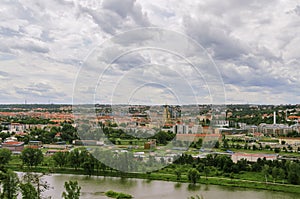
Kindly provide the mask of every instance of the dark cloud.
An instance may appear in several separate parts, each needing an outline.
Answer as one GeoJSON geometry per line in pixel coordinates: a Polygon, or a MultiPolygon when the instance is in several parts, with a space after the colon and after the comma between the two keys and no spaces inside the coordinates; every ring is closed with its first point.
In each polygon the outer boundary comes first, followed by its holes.
{"type": "Polygon", "coordinates": [[[91,16],[95,23],[104,31],[110,34],[116,33],[116,31],[125,30],[129,28],[138,27],[143,27],[150,26],[151,24],[146,14],[142,12],[142,7],[134,0],[104,0],[102,5],[102,9],[91,9],[87,7],[81,6],[80,7],[81,12],[86,13],[91,16]],[[133,23],[132,25],[131,20],[133,23]]]}
{"type": "Polygon", "coordinates": [[[104,0],[103,3],[103,8],[106,9],[113,11],[123,18],[124,19],[130,16],[135,21],[137,25],[142,26],[149,26],[150,24],[149,19],[148,19],[146,14],[144,12],[143,14],[142,8],[140,4],[136,3],[136,0],[104,0]]]}
{"type": "Polygon", "coordinates": [[[187,17],[184,18],[184,24],[187,34],[198,41],[200,45],[201,45],[206,49],[211,49],[214,58],[223,60],[224,59],[237,59],[248,51],[248,47],[243,42],[236,38],[230,35],[230,31],[228,31],[228,27],[221,24],[213,25],[210,23],[209,19],[203,20],[200,15],[199,18],[195,18],[187,17]]]}

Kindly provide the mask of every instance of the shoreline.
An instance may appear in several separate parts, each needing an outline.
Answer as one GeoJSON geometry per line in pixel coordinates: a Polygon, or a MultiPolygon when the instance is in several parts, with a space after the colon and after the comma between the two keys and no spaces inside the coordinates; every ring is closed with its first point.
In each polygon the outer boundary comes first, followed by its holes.
{"type": "MultiPolygon", "coordinates": [[[[70,168],[54,168],[50,169],[45,167],[40,167],[32,168],[31,170],[19,168],[16,166],[9,165],[8,168],[16,172],[21,172],[25,173],[28,172],[32,172],[50,174],[57,174],[76,175],[91,176],[98,177],[96,176],[107,177],[111,177],[139,179],[162,181],[177,183],[185,183],[190,184],[187,179],[183,174],[181,179],[177,180],[175,174],[165,174],[153,172],[154,173],[122,173],[114,171],[110,172],[111,171],[102,171],[96,172],[91,175],[86,175],[82,169],[77,170],[70,168]]],[[[257,190],[262,190],[278,192],[295,194],[296,193],[300,193],[300,186],[298,185],[286,184],[282,184],[269,182],[267,183],[259,181],[254,181],[239,179],[235,179],[216,177],[209,177],[205,178],[205,176],[201,176],[195,185],[215,185],[227,187],[239,188],[243,188],[257,190]]]]}

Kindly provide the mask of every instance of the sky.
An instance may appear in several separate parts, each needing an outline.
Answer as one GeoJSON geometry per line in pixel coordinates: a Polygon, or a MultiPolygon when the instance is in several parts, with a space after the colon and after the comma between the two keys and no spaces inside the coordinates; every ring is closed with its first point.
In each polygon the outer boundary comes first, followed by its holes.
{"type": "Polygon", "coordinates": [[[208,0],[163,0],[54,0],[50,1],[38,0],[1,0],[0,8],[0,103],[44,103],[63,103],[82,102],[117,103],[174,104],[223,102],[229,104],[233,103],[266,104],[296,104],[300,102],[300,0],[230,0],[226,1],[208,0]]]}

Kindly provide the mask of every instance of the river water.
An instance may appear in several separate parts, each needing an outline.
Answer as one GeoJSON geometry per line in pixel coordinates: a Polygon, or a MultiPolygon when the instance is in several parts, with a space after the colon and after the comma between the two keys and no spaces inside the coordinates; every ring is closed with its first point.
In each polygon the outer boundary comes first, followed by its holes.
{"type": "Polygon", "coordinates": [[[179,183],[160,181],[152,181],[140,179],[127,179],[108,177],[92,177],[77,175],[55,174],[51,174],[42,178],[49,183],[52,188],[44,193],[44,195],[52,196],[52,199],[58,199],[62,198],[61,195],[64,190],[64,181],[76,180],[82,188],[81,189],[81,199],[108,199],[103,193],[109,190],[113,190],[118,192],[122,192],[130,194],[139,199],[187,199],[187,197],[195,195],[202,195],[206,199],[283,199],[298,199],[300,198],[297,194],[293,194],[260,190],[227,187],[210,185],[200,185],[192,188],[186,183],[179,183]]]}

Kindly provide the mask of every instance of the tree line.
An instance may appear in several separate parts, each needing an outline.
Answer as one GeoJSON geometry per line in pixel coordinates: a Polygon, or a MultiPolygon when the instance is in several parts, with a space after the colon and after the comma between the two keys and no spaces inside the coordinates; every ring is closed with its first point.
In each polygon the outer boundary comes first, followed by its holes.
{"type": "Polygon", "coordinates": [[[200,173],[204,173],[206,177],[211,173],[218,176],[223,175],[223,176],[232,178],[236,174],[244,172],[254,172],[259,173],[264,176],[267,182],[272,178],[274,183],[279,179],[283,183],[287,182],[296,185],[300,185],[300,172],[299,174],[300,166],[300,162],[297,160],[293,161],[285,160],[269,160],[258,158],[257,162],[250,162],[245,159],[242,159],[234,163],[229,156],[223,155],[214,155],[210,154],[205,157],[207,158],[194,158],[190,155],[184,154],[173,163],[176,165],[190,165],[193,173],[191,176],[195,176],[196,170],[200,173]]]}
{"type": "MultiPolygon", "coordinates": [[[[42,193],[50,188],[49,184],[41,178],[45,175],[41,174],[27,172],[23,176],[19,177],[16,173],[9,169],[7,169],[7,163],[12,159],[12,154],[10,150],[6,149],[0,149],[0,199],[17,199],[18,195],[20,195],[22,199],[40,199],[47,198],[42,193]]],[[[28,148],[28,150],[24,150],[21,155],[22,159],[29,167],[38,165],[42,161],[43,157],[38,149],[32,149],[28,148]],[[30,162],[30,158],[34,159],[30,162]]],[[[62,194],[62,198],[67,199],[79,199],[81,187],[79,186],[77,181],[68,181],[64,183],[65,190],[62,194]]],[[[47,197],[48,198],[52,197],[47,197]]]]}
{"type": "MultiPolygon", "coordinates": [[[[271,177],[275,183],[278,180],[292,184],[299,185],[300,183],[300,162],[297,160],[293,161],[285,160],[269,160],[258,158],[257,162],[250,162],[245,159],[241,159],[234,163],[230,157],[226,155],[213,154],[209,154],[204,158],[194,158],[190,155],[184,154],[176,158],[174,170],[180,168],[175,165],[186,165],[186,168],[192,168],[205,175],[206,177],[210,174],[217,175],[217,176],[222,175],[226,177],[231,177],[237,174],[245,172],[254,172],[262,174],[266,179],[267,182],[271,177]]],[[[84,147],[82,148],[77,148],[69,152],[59,152],[54,154],[51,158],[58,167],[71,167],[76,170],[81,169],[88,175],[97,174],[99,171],[114,170],[109,167],[113,167],[116,170],[124,171],[128,172],[137,170],[135,161],[139,161],[130,154],[125,153],[115,154],[111,151],[98,151],[95,153],[91,153],[84,147]],[[109,159],[112,162],[108,162],[109,159]]],[[[22,160],[24,165],[26,165],[30,168],[41,164],[43,160],[43,155],[39,149],[25,148],[20,157],[22,160]]],[[[155,167],[155,165],[161,163],[151,157],[147,162],[144,162],[144,167],[155,167]]],[[[175,171],[175,175],[179,176],[176,172],[180,174],[180,171],[175,171]]],[[[143,164],[140,160],[139,165],[143,164]]]]}

